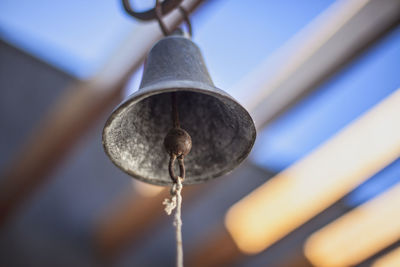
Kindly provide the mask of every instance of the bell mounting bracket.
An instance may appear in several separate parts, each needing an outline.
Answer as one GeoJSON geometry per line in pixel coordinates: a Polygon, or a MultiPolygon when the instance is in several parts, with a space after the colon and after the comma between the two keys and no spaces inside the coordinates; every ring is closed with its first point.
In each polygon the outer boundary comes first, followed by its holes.
{"type": "Polygon", "coordinates": [[[173,10],[177,8],[181,13],[186,23],[188,31],[189,36],[192,37],[192,28],[188,13],[180,4],[184,1],[182,0],[165,0],[160,4],[160,0],[156,0],[155,7],[151,9],[146,11],[140,12],[135,11],[132,7],[129,0],[122,0],[123,6],[126,12],[130,15],[137,19],[144,21],[149,21],[155,19],[157,20],[162,31],[165,36],[171,35],[172,31],[168,30],[166,26],[162,20],[162,17],[167,14],[173,10]]]}
{"type": "MultiPolygon", "coordinates": [[[[126,12],[130,15],[140,20],[147,21],[152,20],[157,18],[157,12],[156,7],[146,11],[140,12],[135,11],[132,7],[129,0],[122,0],[123,6],[126,12]]],[[[160,5],[160,15],[164,16],[179,6],[184,1],[182,0],[164,0],[160,5]]]]}

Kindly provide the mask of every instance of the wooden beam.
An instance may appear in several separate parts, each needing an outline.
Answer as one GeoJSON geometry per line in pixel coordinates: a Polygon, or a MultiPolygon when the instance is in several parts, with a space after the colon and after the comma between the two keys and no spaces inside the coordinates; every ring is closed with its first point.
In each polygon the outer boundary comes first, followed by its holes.
{"type": "MultiPolygon", "coordinates": [[[[104,261],[111,262],[125,250],[128,246],[145,237],[149,230],[159,222],[161,218],[168,218],[163,209],[162,204],[165,198],[170,198],[169,188],[164,188],[154,196],[140,196],[131,192],[125,195],[117,202],[107,209],[95,228],[94,235],[94,239],[97,255],[104,261]]],[[[186,204],[195,194],[204,190],[204,185],[187,186],[182,192],[186,204]]]]}
{"type": "MultiPolygon", "coordinates": [[[[225,224],[236,245],[240,250],[242,254],[255,254],[260,253],[327,208],[377,172],[395,160],[400,156],[400,127],[396,120],[400,111],[400,88],[397,91],[377,105],[360,118],[351,124],[307,156],[274,177],[248,195],[230,208],[226,217],[225,224]]],[[[208,243],[213,243],[212,239],[206,244],[200,244],[197,249],[199,254],[202,254],[208,243]]],[[[213,261],[204,265],[213,267],[213,261]]],[[[233,246],[227,243],[223,246],[233,246]]],[[[234,258],[238,255],[230,255],[234,258]]]]}
{"type": "MultiPolygon", "coordinates": [[[[169,188],[162,188],[160,192],[157,186],[156,196],[151,192],[140,192],[134,193],[130,192],[124,195],[109,207],[105,209],[104,213],[100,218],[94,229],[94,241],[98,255],[102,259],[111,262],[124,252],[127,247],[136,243],[150,234],[152,229],[158,225],[164,220],[170,220],[163,210],[162,203],[165,198],[169,197],[169,188]]],[[[236,180],[241,179],[243,175],[251,175],[254,181],[265,181],[266,178],[272,177],[272,173],[265,170],[248,162],[244,162],[236,171],[223,178],[217,179],[206,183],[184,187],[182,192],[184,201],[183,212],[191,207],[191,202],[201,194],[211,191],[222,182],[226,183],[232,180],[236,180]]],[[[251,187],[252,182],[247,184],[252,188],[256,186],[251,187]]],[[[136,183],[136,190],[139,186],[136,183]]]]}
{"type": "MultiPolygon", "coordinates": [[[[400,185],[397,185],[373,199],[349,212],[337,219],[311,235],[305,243],[305,254],[310,261],[316,266],[355,266],[374,255],[380,251],[400,240],[400,185]]],[[[391,252],[396,256],[399,264],[400,253],[391,252]]]]}
{"type": "Polygon", "coordinates": [[[380,257],[372,263],[372,267],[395,267],[400,266],[400,247],[398,247],[396,248],[384,255],[380,257]]]}
{"type": "Polygon", "coordinates": [[[201,267],[205,266],[210,267],[231,266],[233,262],[237,261],[244,257],[244,254],[242,254],[234,242],[229,234],[224,227],[218,227],[220,228],[213,229],[213,231],[207,234],[208,239],[204,240],[204,245],[196,251],[189,252],[185,265],[193,267],[201,267]]]}
{"type": "MultiPolygon", "coordinates": [[[[87,81],[78,82],[65,90],[65,94],[59,99],[49,111],[47,115],[37,127],[15,157],[10,163],[2,176],[0,187],[0,228],[6,220],[23,202],[29,196],[42,184],[46,181],[48,175],[62,160],[86,131],[121,99],[122,90],[133,73],[142,63],[145,56],[151,47],[162,35],[156,22],[137,26],[110,58],[99,73],[87,81]]],[[[174,28],[182,22],[182,15],[176,10],[166,17],[165,22],[170,28],[174,28]]],[[[192,12],[203,0],[188,0],[183,3],[188,12],[192,12]]]]}
{"type": "MultiPolygon", "coordinates": [[[[209,267],[232,266],[241,261],[246,261],[246,255],[238,248],[230,235],[222,224],[217,228],[213,229],[207,236],[208,238],[204,240],[203,246],[199,247],[199,250],[189,252],[185,265],[193,267],[201,267],[205,266],[209,267]]],[[[287,254],[285,262],[280,262],[277,264],[265,264],[265,266],[308,267],[312,267],[312,266],[303,255],[296,255],[292,252],[288,256],[287,254]]]]}
{"type": "Polygon", "coordinates": [[[301,31],[270,58],[265,61],[260,67],[242,80],[234,90],[240,98],[245,106],[250,110],[258,129],[262,128],[320,85],[388,33],[400,23],[400,1],[396,0],[341,0],[336,2],[309,24],[306,28],[301,31]],[[249,95],[247,88],[257,88],[249,95]]]}

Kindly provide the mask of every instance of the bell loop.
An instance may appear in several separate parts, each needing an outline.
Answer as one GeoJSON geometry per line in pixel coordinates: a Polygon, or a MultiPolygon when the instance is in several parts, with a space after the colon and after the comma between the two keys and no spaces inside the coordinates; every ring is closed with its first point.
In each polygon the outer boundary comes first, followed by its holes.
{"type": "MultiPolygon", "coordinates": [[[[170,35],[174,32],[169,30],[168,30],[166,25],[165,24],[162,19],[163,14],[162,12],[162,8],[161,4],[159,0],[156,0],[155,9],[154,7],[155,17],[165,37],[166,36],[170,35]]],[[[187,26],[189,38],[191,38],[193,32],[191,23],[189,17],[188,13],[183,7],[179,5],[178,8],[183,17],[184,20],[187,26]]]]}
{"type": "MultiPolygon", "coordinates": [[[[134,10],[130,3],[130,0],[122,0],[122,4],[124,9],[129,15],[134,17],[135,18],[143,21],[147,21],[155,19],[156,16],[155,11],[155,7],[152,9],[145,11],[141,12],[134,10]]],[[[184,0],[165,0],[161,2],[160,8],[162,12],[162,16],[167,14],[179,6],[183,1],[184,0]]]]}
{"type": "Polygon", "coordinates": [[[189,16],[188,12],[181,6],[178,7],[178,8],[182,15],[186,24],[188,32],[187,32],[189,36],[189,38],[192,38],[193,34],[193,30],[191,22],[189,16]]]}
{"type": "MultiPolygon", "coordinates": [[[[185,178],[185,171],[184,160],[184,156],[182,155],[178,157],[174,154],[171,154],[169,164],[168,171],[169,169],[169,174],[174,184],[177,184],[178,180],[179,179],[184,180],[185,178]],[[180,172],[180,174],[178,177],[175,173],[174,168],[174,164],[176,160],[177,158],[180,172]]],[[[171,192],[172,194],[172,191],[171,192]]]]}
{"type": "Polygon", "coordinates": [[[167,28],[163,21],[162,20],[162,14],[161,5],[159,0],[156,0],[155,9],[155,16],[164,35],[164,36],[168,36],[170,33],[167,28]]]}

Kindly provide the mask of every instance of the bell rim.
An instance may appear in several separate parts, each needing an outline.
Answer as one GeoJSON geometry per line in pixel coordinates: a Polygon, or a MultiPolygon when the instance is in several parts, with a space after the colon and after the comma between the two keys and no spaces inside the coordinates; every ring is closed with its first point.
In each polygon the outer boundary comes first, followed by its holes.
{"type": "Polygon", "coordinates": [[[115,117],[122,113],[124,109],[141,101],[149,96],[160,94],[161,89],[162,93],[181,92],[192,92],[201,93],[221,99],[227,100],[232,102],[239,107],[242,113],[251,123],[251,138],[248,146],[239,157],[235,159],[235,164],[232,164],[218,172],[216,172],[204,179],[183,179],[183,185],[199,184],[222,176],[230,173],[236,168],[247,158],[253,147],[256,139],[257,134],[254,121],[248,111],[237,101],[226,92],[214,86],[213,86],[199,82],[189,81],[166,81],[152,84],[138,90],[131,94],[115,108],[107,119],[103,128],[102,135],[102,145],[104,151],[113,164],[131,177],[140,181],[159,186],[169,186],[173,184],[172,180],[165,181],[147,177],[144,177],[120,165],[110,154],[106,140],[106,130],[111,124],[115,117]]]}

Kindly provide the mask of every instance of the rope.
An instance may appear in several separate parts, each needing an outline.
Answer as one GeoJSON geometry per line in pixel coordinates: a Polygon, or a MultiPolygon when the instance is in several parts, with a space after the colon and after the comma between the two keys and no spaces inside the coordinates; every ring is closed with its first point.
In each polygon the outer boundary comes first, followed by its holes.
{"type": "Polygon", "coordinates": [[[176,267],[183,267],[183,257],[182,234],[182,229],[181,231],[182,225],[181,212],[182,198],[181,194],[182,188],[182,178],[178,176],[177,182],[172,185],[171,192],[172,199],[166,199],[162,202],[165,206],[165,211],[169,216],[176,207],[173,225],[175,226],[176,238],[176,267]]]}

